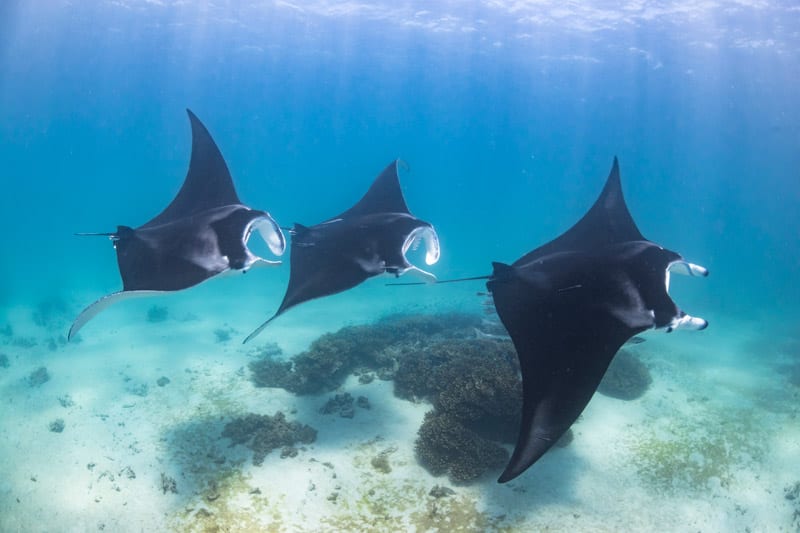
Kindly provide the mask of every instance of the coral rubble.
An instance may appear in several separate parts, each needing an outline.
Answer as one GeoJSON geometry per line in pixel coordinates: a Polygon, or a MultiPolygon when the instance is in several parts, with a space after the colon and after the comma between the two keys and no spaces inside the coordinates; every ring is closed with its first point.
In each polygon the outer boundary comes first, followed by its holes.
{"type": "Polygon", "coordinates": [[[168,492],[176,494],[178,493],[176,480],[162,472],[161,475],[161,486],[163,494],[165,494],[168,492]]]}
{"type": "Polygon", "coordinates": [[[50,380],[50,376],[48,372],[46,367],[42,366],[37,369],[31,373],[27,379],[28,385],[31,387],[38,387],[50,380]]]}
{"type": "Polygon", "coordinates": [[[223,343],[228,342],[232,339],[232,334],[236,332],[234,329],[228,326],[224,328],[218,328],[214,330],[214,333],[217,343],[223,343]]]}
{"type": "Polygon", "coordinates": [[[72,398],[69,394],[65,394],[65,395],[58,397],[58,401],[61,406],[65,408],[73,407],[75,404],[74,400],[72,398]]]}
{"type": "Polygon", "coordinates": [[[161,322],[165,321],[168,317],[168,308],[164,306],[153,305],[148,309],[146,317],[148,322],[154,323],[161,322]]]}

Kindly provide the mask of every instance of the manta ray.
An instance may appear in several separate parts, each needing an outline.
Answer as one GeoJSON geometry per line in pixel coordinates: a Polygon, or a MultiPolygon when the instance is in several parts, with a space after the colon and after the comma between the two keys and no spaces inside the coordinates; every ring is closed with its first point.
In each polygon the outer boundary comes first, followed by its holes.
{"type": "Polygon", "coordinates": [[[520,475],[546,453],[575,421],[591,399],[616,352],[627,340],[648,329],[662,328],[668,332],[681,328],[699,330],[706,328],[709,322],[684,313],[669,296],[670,272],[706,277],[709,270],[684,260],[680,255],[644,238],[638,229],[626,205],[622,192],[618,162],[615,158],[605,186],[596,202],[580,220],[562,235],[526,254],[510,265],[495,262],[487,283],[499,317],[510,335],[519,359],[523,383],[523,407],[517,442],[509,462],[497,482],[504,483],[520,475]]]}
{"type": "Polygon", "coordinates": [[[192,131],[192,144],[189,168],[184,182],[177,195],[163,211],[143,225],[136,228],[120,225],[114,233],[82,233],[77,235],[97,235],[109,237],[115,248],[123,289],[100,298],[82,311],[74,321],[67,336],[71,340],[89,320],[113,303],[123,299],[175,291],[189,288],[217,275],[231,271],[245,272],[253,266],[279,265],[280,261],[268,260],[253,254],[246,245],[254,230],[259,233],[273,254],[280,257],[285,249],[285,239],[281,229],[268,212],[247,208],[239,199],[223,156],[206,128],[194,114],[187,109],[192,131]]]}
{"type": "Polygon", "coordinates": [[[245,343],[257,336],[269,323],[290,308],[306,301],[341,292],[354,287],[371,277],[386,273],[396,276],[412,271],[432,282],[436,280],[434,275],[409,263],[406,253],[424,241],[426,248],[425,261],[427,265],[434,265],[440,257],[439,239],[432,225],[413,216],[409,211],[400,187],[398,172],[400,161],[396,160],[389,164],[374,181],[366,193],[354,206],[337,216],[310,227],[296,223],[291,231],[290,278],[283,301],[274,315],[263,323],[245,339],[245,343]]]}

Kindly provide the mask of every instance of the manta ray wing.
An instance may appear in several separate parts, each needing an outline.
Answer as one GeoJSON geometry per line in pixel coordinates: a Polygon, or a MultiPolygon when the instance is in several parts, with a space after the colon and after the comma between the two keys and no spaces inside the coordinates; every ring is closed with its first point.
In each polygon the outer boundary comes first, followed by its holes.
{"type": "Polygon", "coordinates": [[[235,189],[231,175],[221,152],[207,129],[194,113],[186,109],[191,125],[192,143],[189,167],[181,188],[170,204],[159,214],[140,228],[146,228],[185,218],[216,207],[241,204],[235,189]]]}
{"type": "Polygon", "coordinates": [[[362,198],[349,209],[333,219],[351,219],[358,216],[380,213],[403,213],[410,214],[400,185],[398,168],[402,162],[398,159],[391,163],[378,175],[362,198]]]}
{"type": "Polygon", "coordinates": [[[626,241],[637,241],[644,240],[635,223],[628,209],[622,192],[618,159],[614,157],[612,168],[602,192],[593,205],[579,221],[560,236],[523,256],[514,263],[515,265],[527,263],[541,255],[565,250],[580,249],[588,249],[626,241]]]}

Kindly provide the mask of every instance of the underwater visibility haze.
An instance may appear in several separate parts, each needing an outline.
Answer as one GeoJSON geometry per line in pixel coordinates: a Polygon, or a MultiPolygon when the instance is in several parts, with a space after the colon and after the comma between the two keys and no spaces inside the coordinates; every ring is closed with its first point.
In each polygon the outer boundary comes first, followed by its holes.
{"type": "MultiPolygon", "coordinates": [[[[800,474],[800,6],[770,0],[589,2],[479,0],[474,2],[11,0],[0,4],[0,531],[799,530],[800,474]],[[508,299],[495,309],[485,281],[386,287],[393,280],[352,250],[365,270],[306,283],[324,262],[313,256],[322,241],[344,248],[338,227],[374,236],[363,219],[347,219],[376,178],[389,172],[399,212],[417,225],[376,233],[439,280],[490,275],[564,234],[592,207],[614,160],[636,239],[644,235],[701,280],[672,276],[670,314],[681,309],[709,320],[703,332],[643,331],[638,325],[620,335],[576,309],[574,299],[565,316],[578,316],[578,327],[548,347],[556,375],[572,375],[564,354],[592,365],[590,386],[560,388],[568,397],[580,387],[581,405],[567,413],[538,411],[558,432],[532,460],[496,484],[507,462],[519,459],[518,425],[531,417],[530,372],[517,348],[537,349],[542,340],[520,342],[556,308],[502,288],[523,323],[507,324],[508,299]],[[155,242],[193,242],[206,267],[192,274],[152,272],[136,288],[170,293],[122,301],[95,316],[97,308],[82,308],[117,291],[129,292],[137,260],[126,266],[121,231],[153,231],[155,242]],[[256,224],[267,232],[266,242],[252,238],[245,262],[206,246],[217,221],[208,211],[230,208],[246,217],[221,248],[238,250],[256,224]],[[187,210],[180,187],[194,178],[225,179],[187,210]],[[268,317],[303,301],[245,345],[240,343],[268,317]],[[259,257],[284,263],[269,269],[247,269],[259,257]],[[164,221],[192,231],[161,232],[164,221]]],[[[575,268],[603,287],[621,287],[618,258],[581,268],[558,261],[558,274],[575,268]]],[[[625,294],[657,294],[667,266],[640,276],[625,294]]],[[[387,263],[390,274],[409,270],[408,262],[387,263]]],[[[658,327],[682,315],[653,318],[658,327]]]]}

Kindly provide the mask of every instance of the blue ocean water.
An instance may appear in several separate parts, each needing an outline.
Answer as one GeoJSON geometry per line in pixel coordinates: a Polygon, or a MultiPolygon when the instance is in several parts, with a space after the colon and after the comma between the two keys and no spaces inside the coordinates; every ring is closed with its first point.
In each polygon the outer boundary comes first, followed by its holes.
{"type": "MultiPolygon", "coordinates": [[[[138,226],[169,202],[185,176],[191,140],[185,107],[199,115],[222,150],[244,203],[270,211],[281,225],[319,223],[354,203],[384,166],[399,156],[410,166],[401,178],[410,211],[435,225],[442,241],[442,260],[430,269],[442,279],[490,273],[491,261],[510,262],[563,231],[582,215],[599,193],[614,156],[619,156],[626,199],[643,235],[710,269],[710,278],[673,281],[672,294],[683,308],[712,322],[734,320],[796,337],[800,314],[800,209],[800,10],[794,2],[765,1],[713,2],[525,2],[494,0],[471,2],[201,1],[154,0],[8,1],[0,5],[0,157],[4,194],[0,195],[0,312],[60,295],[79,306],[121,287],[112,248],[106,242],[73,236],[76,231],[111,231],[119,224],[138,226]]],[[[253,282],[269,282],[270,291],[256,296],[250,328],[279,304],[286,269],[239,282],[243,296],[259,292],[253,282]]],[[[413,289],[421,300],[439,301],[430,288],[413,289]]],[[[367,294],[383,300],[388,289],[375,283],[367,294]]]]}
{"type": "Polygon", "coordinates": [[[108,249],[72,237],[74,231],[105,231],[120,223],[138,225],[160,209],[178,187],[185,173],[190,138],[183,108],[190,107],[207,123],[232,169],[241,196],[250,204],[270,210],[282,224],[320,221],[353,201],[387,162],[401,156],[413,169],[403,183],[412,212],[436,224],[444,242],[440,278],[487,271],[489,260],[510,261],[565,229],[590,204],[601,186],[614,155],[619,155],[627,199],[644,235],[710,267],[714,276],[681,295],[721,312],[797,312],[798,142],[798,13],[789,2],[696,8],[681,2],[615,8],[604,2],[560,8],[534,3],[439,3],[435,6],[332,3],[253,3],[97,2],[78,3],[4,2],[0,40],[0,121],[6,190],[0,215],[5,228],[2,295],[6,301],[29,299],[32,293],[97,283],[111,289],[116,282],[108,249]]]}

